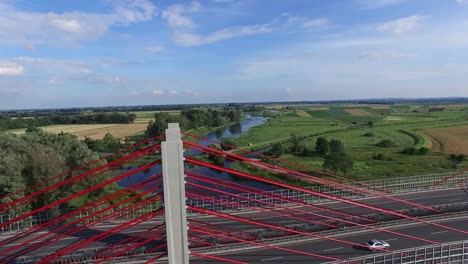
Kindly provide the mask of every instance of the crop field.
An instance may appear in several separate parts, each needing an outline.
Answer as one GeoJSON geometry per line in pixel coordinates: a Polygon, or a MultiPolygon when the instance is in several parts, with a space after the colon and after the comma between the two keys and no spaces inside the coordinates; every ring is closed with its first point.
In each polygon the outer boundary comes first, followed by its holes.
{"type": "Polygon", "coordinates": [[[296,113],[298,116],[303,117],[312,117],[310,114],[302,110],[297,110],[296,113]]]}
{"type": "MultiPolygon", "coordinates": [[[[390,105],[355,104],[347,105],[332,104],[327,106],[311,105],[292,105],[292,110],[278,109],[273,117],[265,124],[251,129],[243,136],[236,140],[237,146],[248,147],[251,142],[253,149],[268,146],[278,142],[288,149],[292,134],[301,135],[302,144],[309,150],[314,150],[317,137],[324,137],[328,140],[337,139],[344,143],[346,152],[352,157],[354,164],[352,170],[346,175],[359,180],[411,175],[417,175],[452,171],[462,168],[468,168],[468,161],[463,162],[458,168],[454,168],[452,163],[447,159],[448,154],[455,153],[468,153],[468,111],[464,110],[468,105],[444,105],[444,112],[429,112],[430,107],[438,107],[437,105],[421,104],[412,105],[408,104],[390,105]],[[411,147],[418,149],[424,147],[431,150],[425,155],[414,155],[402,154],[402,150],[411,147]],[[386,147],[379,147],[377,143],[389,139],[393,145],[386,147]],[[301,117],[302,111],[308,113],[312,118],[301,117]],[[383,158],[378,160],[373,158],[378,152],[383,158]]],[[[324,158],[317,154],[307,156],[295,155],[286,152],[280,158],[306,166],[321,169],[324,158]]]]}
{"type": "Polygon", "coordinates": [[[156,112],[165,112],[171,115],[177,115],[181,113],[179,112],[181,111],[177,110],[169,111],[143,111],[131,112],[136,115],[136,120],[139,121],[145,121],[154,120],[154,116],[156,112]]]}
{"type": "Polygon", "coordinates": [[[351,115],[358,116],[368,116],[372,115],[368,112],[362,109],[346,109],[345,111],[351,114],[351,115]]]}
{"type": "Polygon", "coordinates": [[[316,107],[310,107],[309,110],[314,111],[319,111],[327,110],[331,109],[327,107],[322,107],[318,106],[316,107]]]}
{"type": "Polygon", "coordinates": [[[468,126],[456,126],[458,127],[434,128],[435,129],[422,130],[421,132],[429,136],[432,141],[433,151],[437,152],[441,152],[449,154],[468,154],[468,126]]]}
{"type": "MultiPolygon", "coordinates": [[[[80,125],[55,125],[51,126],[41,127],[40,128],[48,132],[56,134],[63,132],[64,133],[69,133],[75,135],[80,139],[87,137],[94,139],[102,139],[106,133],[111,133],[114,137],[118,138],[122,138],[136,134],[140,133],[146,130],[147,126],[147,122],[136,122],[133,124],[102,124],[80,125]]],[[[16,131],[9,131],[17,134],[23,134],[25,130],[18,130],[16,131]]]]}

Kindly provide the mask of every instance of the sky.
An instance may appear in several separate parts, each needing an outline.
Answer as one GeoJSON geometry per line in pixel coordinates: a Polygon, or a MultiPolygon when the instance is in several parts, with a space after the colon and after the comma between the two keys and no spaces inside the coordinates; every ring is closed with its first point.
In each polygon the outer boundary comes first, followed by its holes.
{"type": "Polygon", "coordinates": [[[101,106],[244,102],[362,99],[373,98],[468,97],[468,0],[200,0],[196,1],[170,0],[85,0],[75,1],[53,0],[0,0],[0,109],[89,107],[101,106]]]}

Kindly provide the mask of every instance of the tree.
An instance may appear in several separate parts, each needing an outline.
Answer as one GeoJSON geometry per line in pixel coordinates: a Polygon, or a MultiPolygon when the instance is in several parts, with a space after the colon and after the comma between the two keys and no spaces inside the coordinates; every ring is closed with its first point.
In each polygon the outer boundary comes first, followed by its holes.
{"type": "Polygon", "coordinates": [[[231,137],[226,137],[228,138],[223,138],[222,142],[221,147],[223,150],[230,150],[237,147],[235,141],[235,139],[231,137]]]}
{"type": "Polygon", "coordinates": [[[353,162],[350,156],[347,154],[343,152],[335,152],[329,154],[325,156],[325,159],[323,165],[322,165],[325,170],[330,170],[335,174],[339,171],[343,172],[343,175],[347,175],[346,174],[353,166],[353,162]]]}
{"type": "Polygon", "coordinates": [[[450,154],[448,158],[453,163],[453,167],[456,168],[458,164],[462,163],[465,159],[466,158],[464,154],[450,154]]]}
{"type": "MultiPolygon", "coordinates": [[[[206,156],[210,161],[219,166],[225,165],[224,164],[224,157],[220,156],[219,156],[216,154],[206,154],[206,156]]],[[[207,147],[218,150],[222,150],[220,145],[218,144],[211,144],[207,147]]]]}
{"type": "Polygon", "coordinates": [[[280,143],[275,143],[270,150],[267,155],[272,156],[272,157],[277,158],[281,156],[284,152],[284,148],[282,144],[280,143]]]}
{"type": "Polygon", "coordinates": [[[290,138],[291,146],[291,151],[293,154],[297,154],[302,152],[304,147],[304,146],[301,142],[299,137],[296,133],[292,133],[290,138]]]}
{"type": "Polygon", "coordinates": [[[381,141],[377,143],[376,142],[376,146],[381,147],[391,147],[395,146],[395,143],[391,140],[383,140],[381,141]]]}
{"type": "Polygon", "coordinates": [[[368,123],[369,127],[373,127],[374,126],[374,122],[373,121],[369,121],[368,123]]]}
{"type": "Polygon", "coordinates": [[[330,152],[333,153],[340,153],[345,152],[345,149],[344,144],[341,140],[333,139],[330,142],[330,152]]]}
{"type": "Polygon", "coordinates": [[[319,137],[316,142],[315,150],[318,154],[323,155],[328,154],[330,151],[330,144],[327,139],[326,139],[323,137],[319,137]]]}
{"type": "Polygon", "coordinates": [[[117,152],[121,147],[121,145],[119,139],[115,138],[111,133],[106,133],[102,141],[105,149],[105,152],[112,153],[117,152]]]}

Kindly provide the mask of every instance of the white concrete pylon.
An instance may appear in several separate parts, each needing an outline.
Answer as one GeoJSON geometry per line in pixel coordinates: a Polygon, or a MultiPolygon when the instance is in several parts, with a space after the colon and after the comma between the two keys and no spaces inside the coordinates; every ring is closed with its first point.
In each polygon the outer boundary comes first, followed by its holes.
{"type": "Polygon", "coordinates": [[[186,211],[185,180],[184,166],[183,147],[179,125],[178,123],[170,123],[166,132],[166,141],[161,143],[162,168],[164,192],[164,198],[167,244],[169,264],[188,264],[189,260],[188,241],[186,211]]]}

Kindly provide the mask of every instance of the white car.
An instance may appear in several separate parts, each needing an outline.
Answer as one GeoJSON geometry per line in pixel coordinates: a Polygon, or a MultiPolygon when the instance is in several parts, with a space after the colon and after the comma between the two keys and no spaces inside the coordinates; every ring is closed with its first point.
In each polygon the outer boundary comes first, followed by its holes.
{"type": "Polygon", "coordinates": [[[375,239],[374,239],[367,241],[365,244],[369,249],[375,251],[377,249],[386,249],[390,248],[390,246],[387,242],[375,239]]]}

